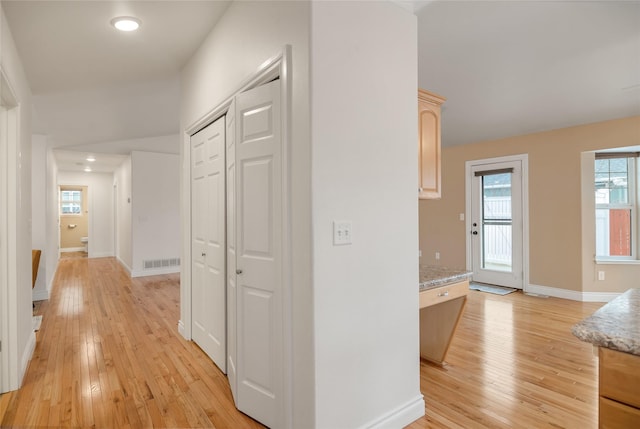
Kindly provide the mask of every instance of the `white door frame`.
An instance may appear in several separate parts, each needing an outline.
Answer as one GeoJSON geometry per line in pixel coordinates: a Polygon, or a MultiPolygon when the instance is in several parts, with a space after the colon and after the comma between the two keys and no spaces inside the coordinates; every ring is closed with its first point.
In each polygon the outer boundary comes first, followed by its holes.
{"type": "Polygon", "coordinates": [[[183,313],[178,324],[179,331],[184,338],[192,340],[191,275],[191,231],[190,226],[191,212],[190,177],[191,173],[190,144],[191,135],[226,114],[235,96],[277,78],[281,80],[282,137],[283,219],[282,275],[283,341],[282,357],[283,356],[282,405],[278,412],[279,427],[291,428],[293,411],[292,406],[292,393],[293,343],[291,280],[292,275],[291,254],[291,197],[290,193],[291,185],[291,152],[290,129],[292,84],[291,79],[291,59],[292,49],[290,45],[286,45],[281,52],[263,63],[253,75],[249,77],[221,103],[191,125],[185,128],[182,138],[182,223],[182,232],[183,236],[181,274],[181,300],[183,313]]]}
{"type": "Polygon", "coordinates": [[[529,209],[528,202],[529,198],[528,191],[528,153],[509,156],[475,160],[470,160],[465,162],[465,224],[466,232],[465,236],[466,244],[466,269],[472,271],[472,259],[473,255],[471,234],[472,228],[472,205],[471,194],[473,183],[472,167],[495,163],[515,161],[520,161],[522,168],[521,193],[522,197],[522,258],[523,292],[528,291],[529,281],[529,209]]]}
{"type": "Polygon", "coordinates": [[[19,102],[4,71],[0,66],[0,208],[0,340],[2,348],[0,355],[0,393],[18,389],[20,382],[20,375],[17,339],[18,309],[17,291],[18,263],[16,256],[17,252],[17,232],[15,226],[17,221],[18,171],[17,167],[19,162],[19,102]]]}

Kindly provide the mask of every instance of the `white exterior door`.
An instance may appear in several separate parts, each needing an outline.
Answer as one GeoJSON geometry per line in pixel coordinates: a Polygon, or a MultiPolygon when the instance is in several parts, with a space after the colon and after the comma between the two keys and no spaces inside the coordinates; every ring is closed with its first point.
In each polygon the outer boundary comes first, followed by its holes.
{"type": "Polygon", "coordinates": [[[191,137],[191,173],[192,225],[191,235],[192,254],[192,338],[211,358],[222,371],[226,373],[226,295],[225,190],[225,120],[221,118],[191,137]]]}
{"type": "Polygon", "coordinates": [[[226,158],[227,192],[226,200],[227,204],[227,286],[227,375],[234,400],[237,404],[237,325],[236,321],[237,317],[236,256],[236,203],[235,178],[236,174],[235,143],[235,101],[233,101],[226,115],[226,158]]]}
{"type": "Polygon", "coordinates": [[[522,164],[520,160],[493,163],[477,163],[470,168],[471,180],[471,244],[473,280],[478,282],[523,289],[523,219],[522,164]]]}
{"type": "Polygon", "coordinates": [[[282,150],[280,98],[280,81],[276,80],[236,96],[235,134],[236,182],[235,194],[236,202],[236,218],[237,342],[237,406],[239,410],[270,427],[281,426],[283,359],[282,257],[283,203],[282,150]]]}

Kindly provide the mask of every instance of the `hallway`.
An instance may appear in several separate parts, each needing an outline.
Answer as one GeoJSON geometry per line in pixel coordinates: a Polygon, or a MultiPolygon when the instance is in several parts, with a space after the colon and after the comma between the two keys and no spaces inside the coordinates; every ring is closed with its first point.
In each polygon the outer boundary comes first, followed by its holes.
{"type": "Polygon", "coordinates": [[[179,335],[177,327],[179,316],[179,275],[175,274],[131,279],[114,258],[72,258],[60,260],[50,299],[37,304],[35,313],[43,315],[41,329],[36,333],[37,343],[33,358],[26,373],[22,389],[0,396],[0,427],[14,427],[183,427],[249,428],[262,426],[235,409],[226,377],[194,343],[186,341],[179,335]]]}

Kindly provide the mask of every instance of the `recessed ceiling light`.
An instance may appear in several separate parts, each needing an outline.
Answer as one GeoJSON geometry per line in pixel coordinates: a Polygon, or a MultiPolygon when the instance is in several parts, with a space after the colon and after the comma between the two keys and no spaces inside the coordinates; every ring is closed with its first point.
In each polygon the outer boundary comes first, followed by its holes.
{"type": "Polygon", "coordinates": [[[91,162],[95,162],[96,160],[96,158],[92,155],[91,155],[86,158],[86,161],[91,162]]]}
{"type": "Polygon", "coordinates": [[[111,19],[111,25],[117,29],[121,31],[128,32],[137,30],[141,26],[141,21],[134,17],[124,16],[119,17],[111,19]]]}
{"type": "Polygon", "coordinates": [[[84,170],[86,172],[90,172],[93,170],[89,167],[85,167],[84,170]]]}

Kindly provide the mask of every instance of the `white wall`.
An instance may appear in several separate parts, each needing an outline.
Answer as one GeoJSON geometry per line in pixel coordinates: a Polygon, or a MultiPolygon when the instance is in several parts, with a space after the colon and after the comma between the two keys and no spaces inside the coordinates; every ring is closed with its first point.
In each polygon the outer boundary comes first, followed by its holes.
{"type": "Polygon", "coordinates": [[[115,210],[117,214],[117,218],[115,222],[117,246],[115,250],[115,255],[119,262],[131,273],[132,269],[132,225],[131,220],[132,211],[131,204],[132,188],[131,184],[132,178],[132,172],[131,170],[132,164],[129,156],[114,173],[113,181],[116,191],[116,205],[115,210]]]}
{"type": "Polygon", "coordinates": [[[40,135],[32,135],[32,248],[41,250],[42,252],[36,282],[32,292],[33,300],[41,300],[48,299],[47,281],[47,264],[49,258],[57,258],[57,255],[47,255],[47,236],[46,232],[47,224],[46,214],[47,190],[46,182],[47,176],[47,140],[46,136],[40,135]]]}
{"type": "Polygon", "coordinates": [[[418,216],[416,150],[417,144],[417,18],[391,2],[313,2],[311,15],[312,137],[315,349],[316,411],[318,428],[357,427],[401,427],[425,414],[419,383],[418,216]],[[332,246],[333,220],[350,220],[353,227],[353,245],[332,246]]]}
{"type": "Polygon", "coordinates": [[[144,270],[143,261],[180,257],[181,232],[180,227],[180,159],[179,155],[134,151],[131,155],[132,193],[132,276],[148,275],[172,272],[179,272],[180,266],[169,267],[162,269],[144,270]]]}
{"type": "Polygon", "coordinates": [[[51,292],[59,258],[59,225],[58,221],[59,213],[59,198],[57,181],[58,173],[58,167],[53,152],[49,149],[46,153],[46,202],[46,247],[45,251],[46,255],[46,282],[47,296],[51,292]]]}
{"type": "Polygon", "coordinates": [[[18,133],[19,147],[15,148],[18,157],[8,160],[16,165],[11,165],[11,172],[15,168],[16,174],[9,179],[15,182],[15,199],[10,200],[8,206],[1,209],[15,214],[15,226],[16,244],[15,249],[9,249],[9,253],[15,258],[17,270],[15,284],[9,284],[9,318],[11,322],[8,347],[3,345],[2,357],[10,361],[11,371],[9,383],[11,390],[19,387],[35,346],[35,337],[32,325],[31,222],[31,93],[24,70],[3,11],[0,8],[0,63],[9,83],[15,92],[19,106],[19,128],[18,133]]]}
{"type": "Polygon", "coordinates": [[[88,186],[89,236],[89,257],[105,257],[114,255],[114,230],[113,207],[113,175],[109,173],[90,173],[80,172],[58,171],[57,185],[79,185],[88,186]]]}
{"type": "MultiPolygon", "coordinates": [[[[309,104],[309,60],[308,55],[310,6],[308,2],[232,2],[225,14],[182,71],[181,128],[182,132],[234,93],[248,77],[255,73],[264,62],[282,52],[286,44],[292,45],[291,130],[291,146],[289,156],[291,168],[291,240],[293,272],[291,277],[292,289],[292,361],[289,367],[293,375],[290,395],[295,399],[290,423],[293,428],[311,428],[315,426],[314,397],[314,376],[311,278],[310,173],[309,104]]],[[[182,219],[181,320],[180,324],[183,334],[190,338],[190,325],[183,323],[190,312],[190,298],[186,291],[190,281],[190,232],[188,211],[190,190],[189,152],[184,150],[188,143],[188,136],[185,136],[181,150],[182,163],[181,170],[182,219]]]]}

